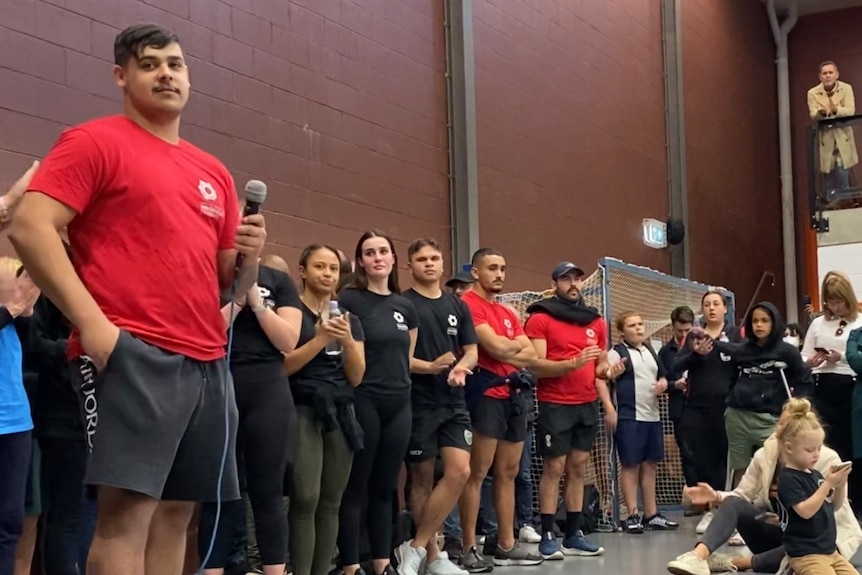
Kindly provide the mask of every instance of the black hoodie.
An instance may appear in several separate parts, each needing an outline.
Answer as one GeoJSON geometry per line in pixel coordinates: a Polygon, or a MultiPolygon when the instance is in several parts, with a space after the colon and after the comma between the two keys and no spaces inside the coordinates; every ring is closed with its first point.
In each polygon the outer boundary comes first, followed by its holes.
{"type": "Polygon", "coordinates": [[[738,375],[730,390],[727,400],[727,406],[742,410],[779,416],[788,397],[787,392],[776,362],[785,363],[784,372],[789,386],[797,396],[804,394],[810,383],[810,370],[805,366],[798,348],[783,341],[785,326],[784,321],[776,307],[771,302],[759,302],[745,320],[746,341],[737,344],[721,343],[717,342],[715,347],[731,356],[731,362],[738,371],[738,375]],[[759,309],[764,311],[772,318],[772,329],[764,344],[758,343],[752,324],[753,312],[759,309]]]}

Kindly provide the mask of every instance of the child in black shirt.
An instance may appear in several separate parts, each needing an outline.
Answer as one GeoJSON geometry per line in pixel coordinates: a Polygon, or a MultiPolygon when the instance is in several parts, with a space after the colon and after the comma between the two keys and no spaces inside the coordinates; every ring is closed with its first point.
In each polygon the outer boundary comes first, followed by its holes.
{"type": "Polygon", "coordinates": [[[857,571],[837,550],[835,512],[846,501],[847,479],[851,470],[851,465],[834,466],[825,478],[813,467],[818,460],[825,433],[808,399],[791,399],[787,405],[788,415],[776,431],[785,465],[778,482],[778,496],[782,527],[784,531],[783,542],[789,560],[789,564],[795,575],[856,575],[857,571]]]}

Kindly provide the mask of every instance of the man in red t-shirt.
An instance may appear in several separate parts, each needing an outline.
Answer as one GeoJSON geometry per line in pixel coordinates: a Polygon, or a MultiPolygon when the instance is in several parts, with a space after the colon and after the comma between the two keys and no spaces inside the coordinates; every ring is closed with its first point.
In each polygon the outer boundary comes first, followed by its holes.
{"type": "Polygon", "coordinates": [[[47,155],[16,210],[10,239],[37,284],[76,326],[69,343],[69,355],[77,356],[85,426],[91,451],[85,483],[98,488],[98,519],[88,565],[93,572],[127,575],[179,573],[182,569],[187,525],[196,501],[239,499],[234,449],[237,416],[233,387],[225,359],[225,324],[220,312],[220,292],[246,294],[258,276],[258,257],[266,239],[263,216],[248,216],[239,223],[239,206],[230,172],[218,160],[179,138],[180,115],[189,95],[189,72],[177,36],[154,25],[136,25],[125,30],[116,37],[114,77],[124,96],[124,115],[94,120],[66,130],[47,155]],[[67,226],[75,265],[68,258],[58,231],[67,226]],[[235,270],[237,252],[246,256],[241,269],[235,270]]]}
{"type": "Polygon", "coordinates": [[[599,419],[598,398],[595,380],[621,372],[622,365],[609,366],[607,358],[608,334],[605,320],[595,309],[584,305],[582,291],[584,271],[572,262],[562,262],[555,267],[552,273],[554,296],[529,306],[525,330],[538,355],[531,370],[538,377],[537,396],[539,407],[537,422],[537,437],[538,451],[543,457],[543,472],[539,488],[539,498],[542,527],[542,540],[539,545],[539,553],[546,559],[561,559],[566,555],[592,556],[603,553],[603,549],[586,539],[581,529],[584,487],[583,482],[585,469],[595,439],[599,419]],[[554,533],[560,481],[565,470],[567,479],[565,494],[567,513],[567,526],[561,547],[554,533]]]}
{"type": "Polygon", "coordinates": [[[500,494],[495,503],[498,526],[498,543],[493,562],[498,565],[536,565],[542,562],[541,557],[519,546],[514,538],[515,479],[518,473],[527,430],[527,410],[516,383],[520,376],[519,370],[529,367],[537,355],[523,331],[518,317],[510,308],[495,301],[495,296],[502,291],[505,279],[506,261],[500,253],[487,247],[477,251],[472,257],[472,274],[476,281],[472,290],[462,296],[472,315],[479,344],[477,368],[467,383],[468,396],[475,394],[478,387],[482,395],[474,402],[467,401],[471,411],[473,438],[471,457],[471,476],[462,492],[461,513],[463,548],[462,565],[471,572],[481,572],[481,559],[475,547],[475,535],[482,483],[493,463],[494,492],[500,494]]]}

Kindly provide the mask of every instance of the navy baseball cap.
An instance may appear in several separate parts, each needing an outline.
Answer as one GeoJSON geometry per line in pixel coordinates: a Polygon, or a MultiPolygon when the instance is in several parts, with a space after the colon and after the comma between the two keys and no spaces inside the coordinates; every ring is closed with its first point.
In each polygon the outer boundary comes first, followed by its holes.
{"type": "Polygon", "coordinates": [[[551,275],[553,281],[557,281],[561,277],[573,271],[577,273],[578,277],[583,277],[585,273],[582,268],[571,262],[560,262],[553,270],[551,275]]]}
{"type": "Polygon", "coordinates": [[[446,287],[452,288],[457,284],[470,284],[475,283],[475,279],[469,271],[463,271],[456,275],[452,277],[445,283],[446,287]]]}

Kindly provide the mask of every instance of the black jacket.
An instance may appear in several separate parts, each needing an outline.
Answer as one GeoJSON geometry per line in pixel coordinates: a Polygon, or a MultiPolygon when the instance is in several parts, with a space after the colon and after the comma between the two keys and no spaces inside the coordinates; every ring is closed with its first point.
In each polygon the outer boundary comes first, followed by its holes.
{"type": "Polygon", "coordinates": [[[782,368],[789,386],[795,395],[806,395],[811,383],[810,370],[805,366],[798,348],[783,341],[785,326],[784,321],[776,307],[771,302],[760,302],[752,310],[745,322],[746,341],[737,344],[715,343],[718,348],[731,356],[731,362],[737,370],[737,377],[730,390],[726,406],[753,412],[780,415],[783,405],[789,397],[781,373],[782,368]],[[772,318],[772,329],[765,342],[759,342],[753,330],[752,319],[754,311],[759,309],[764,311],[772,318]]]}
{"type": "Polygon", "coordinates": [[[685,395],[685,391],[678,389],[674,383],[682,377],[683,371],[677,372],[673,370],[675,357],[679,351],[680,346],[673,338],[662,346],[658,352],[658,357],[664,368],[667,375],[669,408],[669,418],[672,420],[677,420],[681,418],[685,395]]]}
{"type": "Polygon", "coordinates": [[[22,342],[24,349],[24,365],[31,364],[37,366],[38,376],[33,412],[35,429],[37,437],[49,437],[84,441],[85,436],[78,397],[72,383],[70,364],[66,356],[67,340],[72,328],[58,308],[43,295],[36,302],[29,339],[22,342]]]}
{"type": "MultiPolygon", "coordinates": [[[[729,390],[736,377],[736,370],[732,363],[730,355],[719,350],[716,345],[708,355],[703,356],[694,352],[691,346],[693,342],[689,337],[675,356],[670,372],[680,374],[688,370],[688,384],[685,403],[686,408],[692,408],[703,411],[724,411],[729,390]]],[[[717,342],[737,342],[741,341],[738,329],[726,326],[717,342]]]]}

